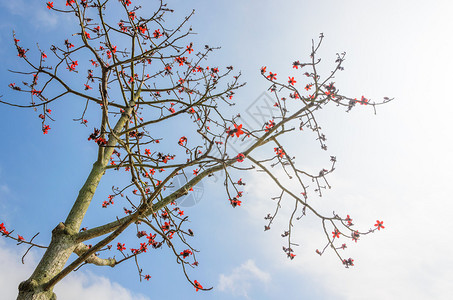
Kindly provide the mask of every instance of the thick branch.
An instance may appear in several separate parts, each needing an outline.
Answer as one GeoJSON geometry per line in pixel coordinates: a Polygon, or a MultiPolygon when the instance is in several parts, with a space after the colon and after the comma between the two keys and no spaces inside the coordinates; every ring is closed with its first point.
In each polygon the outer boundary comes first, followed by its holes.
{"type": "MultiPolygon", "coordinates": [[[[112,258],[104,259],[100,258],[94,254],[92,254],[84,261],[87,263],[93,264],[99,266],[107,266],[114,267],[116,264],[116,259],[112,258]]],[[[79,256],[79,257],[85,254],[90,248],[86,245],[82,243],[79,243],[76,247],[73,252],[79,256]]]]}
{"type": "Polygon", "coordinates": [[[136,101],[139,97],[140,91],[138,91],[133,100],[130,101],[129,106],[121,116],[113,130],[113,133],[109,133],[109,140],[104,153],[104,157],[102,159],[95,162],[89,176],[81,189],[77,198],[65,222],[66,227],[69,233],[76,234],[79,230],[80,226],[93,197],[97,187],[105,171],[105,169],[118,141],[117,137],[129,119],[136,101]]]}

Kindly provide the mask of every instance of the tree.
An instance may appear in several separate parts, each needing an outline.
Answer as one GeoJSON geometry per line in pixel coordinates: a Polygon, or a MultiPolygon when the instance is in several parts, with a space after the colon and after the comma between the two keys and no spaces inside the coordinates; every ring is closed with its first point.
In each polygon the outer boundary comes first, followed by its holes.
{"type": "MultiPolygon", "coordinates": [[[[316,55],[324,37],[313,43],[308,62],[293,62],[293,68],[301,71],[308,82],[299,90],[296,85],[303,80],[293,77],[277,82],[277,75],[263,67],[260,75],[269,82],[279,114],[257,128],[249,128],[240,122],[240,114],[228,119],[225,111],[234,104],[235,91],[244,86],[233,67],[216,67],[206,63],[209,54],[217,48],[206,46],[199,48],[188,40],[192,32],[188,25],[191,14],[175,28],[166,28],[164,18],[173,11],[160,1],[152,16],[141,15],[140,7],[130,1],[67,0],[65,6],[47,2],[47,7],[56,13],[70,14],[78,25],[78,31],[65,41],[51,46],[50,51],[38,49],[37,55],[26,49],[14,33],[14,43],[20,57],[29,70],[16,72],[27,78],[21,86],[11,83],[10,89],[31,96],[31,104],[19,104],[6,100],[0,102],[10,105],[34,109],[41,120],[43,134],[51,134],[52,104],[69,96],[83,100],[82,114],[76,120],[83,128],[99,122],[87,139],[98,149],[92,169],[64,221],[58,224],[52,232],[52,240],[48,246],[41,246],[32,239],[13,235],[9,224],[0,223],[0,231],[3,236],[23,244],[47,249],[33,274],[19,286],[19,299],[54,299],[53,287],[68,274],[86,263],[112,267],[158,248],[168,248],[175,256],[189,282],[198,290],[208,290],[185,270],[197,266],[196,251],[189,243],[189,238],[195,234],[187,225],[188,218],[178,205],[178,199],[192,192],[197,183],[209,176],[223,177],[227,201],[234,207],[241,206],[243,180],[240,173],[258,171],[271,178],[280,189],[275,212],[266,216],[265,230],[269,229],[279,211],[281,201],[286,197],[294,202],[294,210],[288,222],[288,230],[281,235],[288,239],[283,249],[289,260],[296,257],[291,233],[293,222],[308,213],[316,215],[321,221],[326,239],[325,248],[315,251],[321,255],[330,247],[346,267],[353,266],[353,258],[344,258],[340,253],[347,244],[336,244],[340,236],[356,241],[363,235],[385,227],[378,219],[374,229],[362,232],[355,229],[350,216],[322,215],[308,196],[322,193],[329,185],[326,176],[334,170],[336,158],[331,156],[331,167],[312,174],[300,168],[282,140],[300,130],[309,129],[315,133],[322,149],[327,150],[326,139],[316,119],[316,112],[329,103],[350,110],[357,104],[375,107],[391,100],[386,98],[380,103],[372,102],[363,96],[358,99],[341,95],[332,80],[337,73],[343,70],[344,53],[337,55],[334,68],[329,76],[321,78],[316,69],[320,62],[316,55]],[[120,172],[130,177],[122,186],[114,187],[103,203],[92,203],[96,188],[106,172],[120,172]],[[91,205],[102,205],[111,216],[111,222],[92,228],[83,227],[84,218],[91,205]],[[168,123],[180,123],[181,133],[176,140],[160,137],[158,129],[168,123]],[[136,225],[138,241],[132,248],[121,241],[120,235],[132,225],[136,225]],[[101,254],[102,250],[116,251],[121,259],[109,258],[101,254]],[[115,5],[122,9],[121,17],[109,13],[115,5]],[[118,202],[124,207],[122,217],[117,210],[118,202]],[[242,146],[231,147],[238,139],[242,146]],[[307,181],[313,182],[315,188],[309,188],[307,181]],[[70,261],[72,252],[79,257],[70,261]],[[183,183],[173,190],[176,181],[183,183]],[[290,185],[282,179],[292,179],[290,185]]],[[[148,281],[151,276],[139,268],[139,277],[148,281]]]]}

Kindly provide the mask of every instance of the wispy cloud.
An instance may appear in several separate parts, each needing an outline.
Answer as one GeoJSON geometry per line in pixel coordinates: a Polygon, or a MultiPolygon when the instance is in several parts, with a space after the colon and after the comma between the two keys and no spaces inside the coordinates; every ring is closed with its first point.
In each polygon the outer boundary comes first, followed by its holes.
{"type": "Polygon", "coordinates": [[[0,5],[6,9],[11,15],[19,16],[27,19],[34,24],[34,26],[47,28],[50,27],[52,28],[56,26],[58,22],[57,14],[52,13],[45,9],[45,4],[41,2],[35,1],[25,3],[25,1],[21,0],[16,0],[14,1],[3,1],[0,5]]]}
{"type": "MultiPolygon", "coordinates": [[[[76,299],[95,300],[149,300],[149,298],[139,294],[133,293],[119,284],[111,281],[107,278],[95,275],[89,272],[78,272],[72,274],[65,279],[60,284],[56,286],[55,291],[59,299],[76,300],[76,299]]],[[[38,260],[34,252],[27,253],[26,264],[21,264],[21,255],[7,246],[4,240],[0,238],[0,287],[2,299],[15,299],[17,296],[17,288],[20,282],[27,278],[31,273],[38,260]]]]}
{"type": "Polygon", "coordinates": [[[30,3],[26,4],[23,0],[16,0],[14,1],[2,1],[1,6],[2,6],[7,9],[8,12],[13,15],[22,16],[26,16],[28,12],[28,9],[30,5],[30,3]]]}
{"type": "Polygon", "coordinates": [[[266,283],[269,282],[271,277],[270,274],[258,268],[253,260],[249,259],[239,267],[234,268],[232,272],[228,275],[220,274],[219,278],[218,289],[224,292],[228,292],[236,296],[242,296],[246,298],[249,298],[248,294],[252,286],[252,282],[258,281],[262,283],[266,283]]]}

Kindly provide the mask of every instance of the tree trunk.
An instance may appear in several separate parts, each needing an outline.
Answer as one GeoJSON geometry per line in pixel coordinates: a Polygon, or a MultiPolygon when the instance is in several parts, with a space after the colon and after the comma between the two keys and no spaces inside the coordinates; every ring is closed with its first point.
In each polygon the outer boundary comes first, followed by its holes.
{"type": "Polygon", "coordinates": [[[74,249],[76,244],[73,238],[65,229],[65,225],[61,222],[52,232],[52,240],[43,257],[30,278],[19,285],[19,294],[16,300],[52,300],[57,299],[56,295],[53,292],[53,287],[46,291],[45,288],[45,284],[62,270],[74,249]]]}

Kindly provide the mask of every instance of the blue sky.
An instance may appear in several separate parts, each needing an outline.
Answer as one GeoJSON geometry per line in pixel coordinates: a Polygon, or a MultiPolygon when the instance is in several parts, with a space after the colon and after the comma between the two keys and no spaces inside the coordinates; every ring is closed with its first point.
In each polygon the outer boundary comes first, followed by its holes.
{"type": "MultiPolygon", "coordinates": [[[[452,80],[453,26],[449,20],[453,5],[448,1],[284,1],[174,1],[167,2],[176,11],[171,22],[178,22],[194,8],[196,12],[191,22],[195,33],[194,46],[214,45],[223,47],[211,56],[212,65],[226,66],[232,64],[241,71],[247,84],[237,95],[237,110],[245,109],[269,87],[261,77],[258,68],[265,66],[283,78],[295,76],[290,63],[308,58],[311,42],[323,31],[325,39],[319,54],[323,61],[321,72],[329,72],[337,52],[346,51],[345,71],[336,77],[337,85],[344,94],[358,97],[364,95],[376,101],[384,96],[395,97],[395,101],[378,109],[376,116],[371,109],[358,107],[348,114],[334,106],[320,111],[319,120],[327,137],[329,151],[322,153],[310,135],[288,141],[303,166],[317,170],[328,165],[328,155],[337,155],[338,164],[329,181],[333,188],[322,198],[313,200],[320,210],[351,215],[361,228],[372,227],[376,219],[384,220],[385,230],[365,237],[346,251],[356,262],[355,268],[345,269],[330,252],[320,258],[314,251],[324,244],[321,225],[312,217],[296,224],[297,256],[292,262],[287,259],[281,249],[284,242],[280,235],[291,207],[285,206],[272,231],[263,232],[264,216],[275,208],[271,198],[278,192],[266,179],[256,176],[248,177],[243,206],[233,209],[228,204],[219,184],[212,181],[204,181],[204,196],[198,205],[186,209],[196,236],[192,244],[201,251],[197,256],[201,266],[191,272],[193,278],[215,289],[210,292],[196,292],[185,280],[173,256],[163,249],[139,259],[153,279],[140,284],[134,263],[107,269],[86,266],[55,289],[62,300],[81,295],[86,299],[214,299],[276,299],[283,294],[293,297],[311,299],[444,299],[452,292],[448,287],[453,277],[453,259],[449,255],[452,201],[451,175],[453,146],[451,133],[453,106],[449,89],[452,80]]],[[[39,120],[33,111],[0,106],[4,131],[0,160],[0,222],[28,237],[40,231],[39,242],[49,242],[51,228],[64,219],[95,158],[95,148],[85,140],[90,131],[70,120],[78,117],[83,104],[68,99],[52,108],[57,117],[48,136],[41,133],[39,120]]],[[[21,67],[10,33],[15,30],[20,40],[31,48],[37,40],[43,47],[72,33],[67,17],[56,17],[45,8],[45,1],[18,0],[0,3],[0,56],[0,94],[7,100],[12,95],[6,86],[15,79],[7,70],[21,67]]],[[[38,250],[26,257],[26,265],[19,261],[26,248],[0,238],[0,288],[8,299],[15,297],[17,284],[29,275],[41,254],[38,250]]],[[[94,201],[101,202],[109,192],[111,182],[102,183],[94,201]]],[[[108,219],[95,209],[89,216],[94,224],[108,219]]],[[[15,95],[14,101],[24,100],[15,95]]]]}

